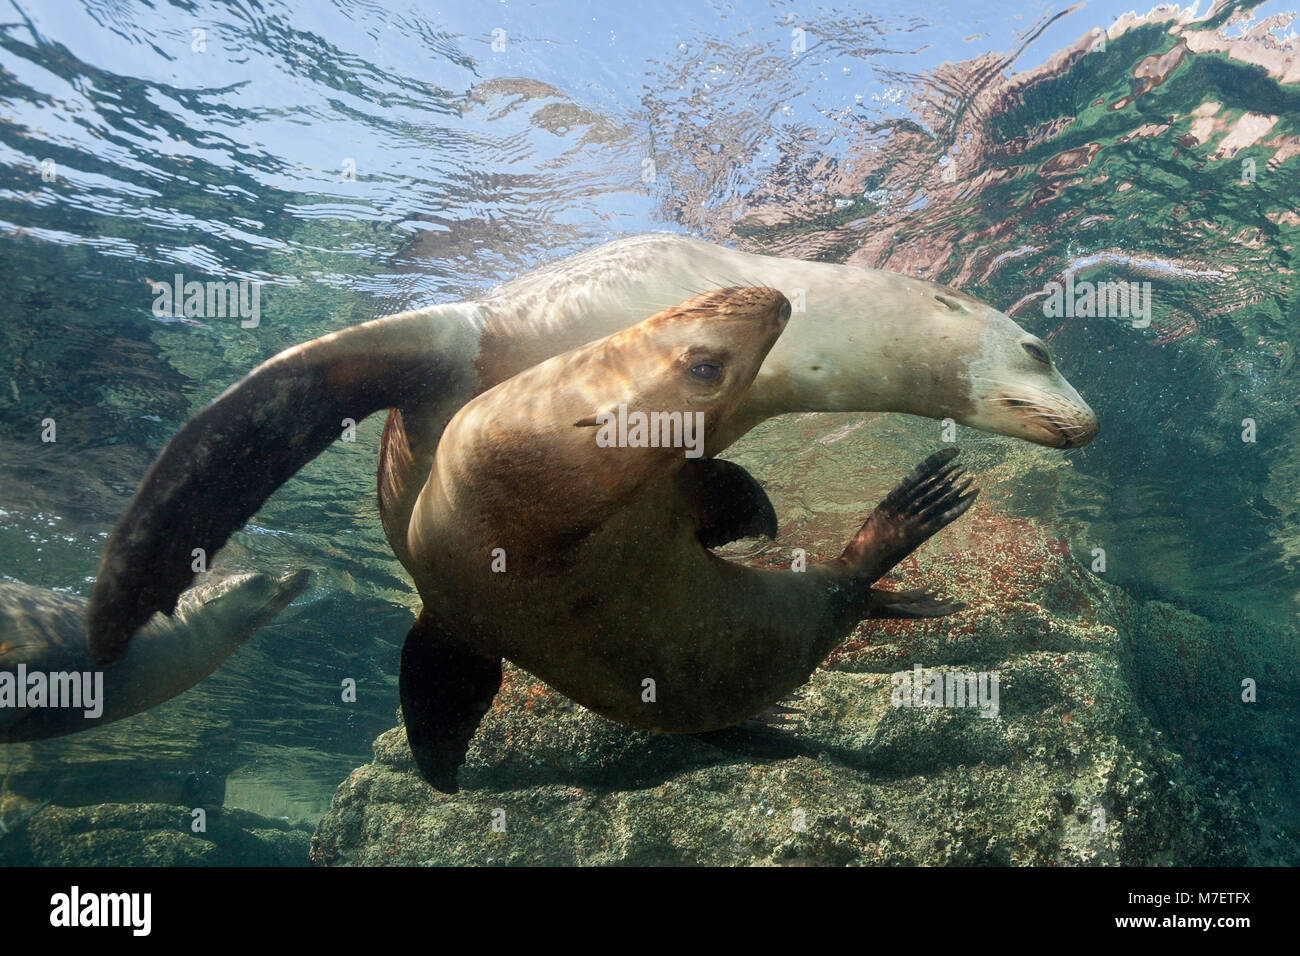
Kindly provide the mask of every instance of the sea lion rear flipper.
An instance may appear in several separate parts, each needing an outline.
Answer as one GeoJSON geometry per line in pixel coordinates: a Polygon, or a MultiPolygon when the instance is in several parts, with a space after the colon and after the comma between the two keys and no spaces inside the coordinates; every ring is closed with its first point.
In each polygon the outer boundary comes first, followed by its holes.
{"type": "Polygon", "coordinates": [[[929,589],[922,588],[902,591],[884,591],[876,589],[871,590],[867,617],[871,619],[900,618],[906,619],[915,618],[941,617],[962,610],[966,605],[962,602],[943,599],[929,589]]]}
{"type": "Polygon", "coordinates": [[[779,531],[775,509],[762,488],[749,472],[734,462],[713,458],[688,460],[679,473],[683,497],[694,507],[699,524],[698,538],[705,547],[714,548],[741,538],[762,535],[773,539],[779,531]]]}
{"type": "Polygon", "coordinates": [[[775,730],[787,729],[798,724],[804,716],[803,700],[792,695],[772,705],[735,726],[752,729],[761,728],[775,730]]]}
{"type": "Polygon", "coordinates": [[[455,324],[433,318],[433,312],[412,312],[365,323],[286,350],[258,367],[191,418],[171,440],[146,474],[105,546],[87,612],[87,642],[92,659],[100,665],[116,662],[125,653],[130,637],[158,611],[170,614],[194,575],[195,550],[201,548],[209,560],[277,488],[344,433],[346,418],[356,423],[377,410],[421,402],[465,386],[468,364],[459,358],[455,324]]]}
{"type": "Polygon", "coordinates": [[[411,750],[422,777],[435,788],[445,793],[457,793],[457,772],[465,757],[470,742],[483,716],[491,706],[502,681],[501,659],[493,660],[464,649],[448,641],[444,631],[426,611],[422,611],[408,635],[401,653],[399,684],[403,718],[411,750]]]}
{"type": "Polygon", "coordinates": [[[802,700],[793,694],[756,714],[731,726],[712,731],[697,733],[690,735],[709,745],[730,753],[778,759],[807,755],[808,744],[801,739],[797,731],[805,716],[802,700]]]}
{"type": "Polygon", "coordinates": [[[957,448],[947,448],[931,455],[912,470],[880,503],[847,546],[840,560],[857,580],[869,584],[875,582],[933,535],[959,517],[971,506],[979,491],[969,489],[971,480],[959,483],[963,473],[950,463],[959,453],[957,448]]]}

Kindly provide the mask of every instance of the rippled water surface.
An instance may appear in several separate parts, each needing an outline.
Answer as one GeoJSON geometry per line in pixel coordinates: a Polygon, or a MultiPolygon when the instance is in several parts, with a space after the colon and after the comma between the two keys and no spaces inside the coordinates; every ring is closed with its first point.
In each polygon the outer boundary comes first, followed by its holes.
{"type": "MultiPolygon", "coordinates": [[[[0,14],[0,576],[85,595],[106,536],[150,460],[185,419],[260,361],[297,342],[400,309],[463,298],[597,242],[650,230],[679,231],[757,251],[881,267],[950,284],[995,305],[1050,343],[1057,363],[1100,415],[1102,437],[1071,456],[1053,513],[1081,560],[1104,545],[1112,582],[1212,615],[1253,615],[1269,627],[1292,628],[1300,611],[1300,398],[1296,370],[1300,212],[1300,67],[1285,5],[1224,5],[1209,19],[1122,16],[1132,2],[921,5],[845,3],[487,4],[55,2],[9,4],[0,14]],[[151,282],[185,278],[260,281],[260,325],[154,316],[151,282]],[[1044,284],[1065,279],[1150,283],[1151,322],[1044,315],[1044,284]],[[57,419],[57,444],[38,441],[45,418],[57,419]]],[[[320,571],[306,595],[195,692],[103,734],[9,751],[12,770],[58,776],[62,799],[112,799],[112,778],[83,769],[93,758],[158,774],[229,773],[228,799],[248,808],[310,821],[394,717],[397,655],[419,599],[384,541],[373,500],[378,416],[288,482],[218,557],[218,568],[320,571]],[[339,704],[340,682],[358,681],[358,702],[339,704]]],[[[791,435],[778,420],[742,448],[755,471],[791,435]]],[[[900,460],[933,441],[933,423],[899,419],[900,460]]],[[[805,508],[836,492],[809,486],[805,508]]],[[[963,431],[967,444],[1004,440],[963,431]]],[[[1016,507],[1037,510],[1030,488],[1016,507]]]]}

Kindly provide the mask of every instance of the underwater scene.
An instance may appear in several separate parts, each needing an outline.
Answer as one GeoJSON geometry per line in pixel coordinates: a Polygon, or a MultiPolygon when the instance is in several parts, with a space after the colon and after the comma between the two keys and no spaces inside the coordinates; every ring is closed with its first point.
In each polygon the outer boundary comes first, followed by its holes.
{"type": "Polygon", "coordinates": [[[673,0],[657,5],[267,0],[13,0],[0,25],[0,865],[1291,866],[1300,860],[1300,187],[1300,46],[1293,0],[1134,7],[1132,3],[673,0]]]}

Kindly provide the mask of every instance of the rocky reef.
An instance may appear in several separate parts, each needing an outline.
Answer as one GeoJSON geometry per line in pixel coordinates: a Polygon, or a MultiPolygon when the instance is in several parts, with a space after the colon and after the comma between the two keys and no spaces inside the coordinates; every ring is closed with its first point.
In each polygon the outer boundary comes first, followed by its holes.
{"type": "Polygon", "coordinates": [[[309,828],[239,810],[217,810],[207,816],[204,832],[193,833],[190,808],[161,804],[133,803],[70,807],[51,806],[35,807],[22,814],[21,824],[0,835],[0,866],[167,866],[208,865],[213,866],[304,865],[309,839],[309,828]]]}

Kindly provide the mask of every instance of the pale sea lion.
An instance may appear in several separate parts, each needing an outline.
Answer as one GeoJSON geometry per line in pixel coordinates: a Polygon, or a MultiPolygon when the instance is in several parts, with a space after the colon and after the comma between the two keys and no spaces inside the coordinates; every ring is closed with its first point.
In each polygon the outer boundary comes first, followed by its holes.
{"type": "Polygon", "coordinates": [[[135,635],[125,656],[114,665],[100,669],[90,660],[85,641],[86,599],[18,583],[0,582],[0,742],[33,741],[91,729],[145,711],[187,690],[213,672],[260,627],[286,607],[309,584],[311,572],[302,570],[278,577],[260,573],[239,574],[193,588],[182,595],[173,616],[157,615],[135,635]],[[15,706],[18,676],[35,674],[91,675],[91,686],[77,681],[97,698],[98,716],[86,716],[93,704],[83,699],[78,707],[15,706]],[[95,674],[102,674],[97,692],[94,686],[95,674]]]}
{"type": "Polygon", "coordinates": [[[799,572],[752,569],[711,553],[705,541],[727,541],[769,522],[770,503],[745,472],[733,463],[688,459],[670,423],[701,413],[706,439],[726,430],[791,314],[785,296],[771,288],[730,288],[700,295],[619,333],[542,362],[472,400],[450,420],[412,514],[407,543],[425,608],[403,647],[400,686],[408,738],[423,776],[436,786],[451,792],[469,741],[502,682],[501,658],[513,661],[577,702],[619,723],[658,732],[691,733],[730,727],[760,712],[805,682],[815,667],[867,616],[938,616],[954,608],[918,593],[886,594],[870,586],[930,536],[965,512],[976,495],[951,464],[955,448],[931,456],[890,493],[837,558],[799,572]],[[659,432],[628,432],[628,441],[660,447],[601,447],[591,426],[617,409],[620,416],[659,415],[659,432]],[[761,499],[733,493],[747,483],[761,499]]]}
{"type": "Polygon", "coordinates": [[[944,419],[1054,447],[1079,447],[1096,436],[1097,418],[1051,362],[1045,345],[1000,312],[964,294],[924,281],[882,271],[748,254],[680,236],[653,234],[615,241],[509,283],[479,300],[435,306],[368,322],[286,350],[257,368],[193,417],[171,440],[145,476],[105,547],[88,611],[88,640],[95,660],[113,661],[123,653],[132,633],[158,611],[169,612],[192,579],[191,549],[214,554],[281,484],[341,435],[342,424],[388,408],[378,479],[381,516],[390,545],[410,573],[417,571],[405,546],[411,513],[447,421],[472,397],[543,360],[623,329],[703,289],[729,285],[775,286],[806,309],[792,329],[778,340],[726,427],[711,435],[705,453],[712,457],[765,417],[800,411],[895,411],[944,419]]]}

